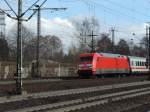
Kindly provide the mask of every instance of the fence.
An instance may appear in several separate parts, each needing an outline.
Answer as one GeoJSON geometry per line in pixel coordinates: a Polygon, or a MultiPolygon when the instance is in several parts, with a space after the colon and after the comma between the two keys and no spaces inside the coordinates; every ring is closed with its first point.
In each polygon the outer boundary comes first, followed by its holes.
{"type": "Polygon", "coordinates": [[[0,62],[0,79],[8,79],[13,78],[13,74],[15,73],[16,67],[15,63],[11,62],[0,62]]]}
{"type": "Polygon", "coordinates": [[[64,64],[57,63],[59,64],[43,64],[42,67],[40,67],[41,76],[44,77],[73,77],[77,76],[77,65],[69,64],[62,63],[64,64]]]}
{"type": "MultiPolygon", "coordinates": [[[[39,73],[42,78],[61,77],[76,77],[77,75],[77,65],[73,64],[61,63],[42,63],[41,65],[40,63],[39,69],[39,73]]],[[[14,74],[16,71],[16,66],[15,62],[0,62],[0,79],[12,79],[14,78],[14,74]]],[[[22,74],[22,78],[31,78],[35,76],[36,76],[36,69],[35,65],[32,64],[34,63],[28,63],[30,64],[25,64],[23,68],[22,74]],[[34,76],[33,74],[34,71],[34,76]]]]}

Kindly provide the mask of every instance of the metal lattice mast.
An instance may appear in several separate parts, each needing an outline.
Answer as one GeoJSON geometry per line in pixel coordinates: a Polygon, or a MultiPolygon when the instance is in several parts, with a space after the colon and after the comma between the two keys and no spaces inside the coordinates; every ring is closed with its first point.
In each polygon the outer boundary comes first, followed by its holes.
{"type": "Polygon", "coordinates": [[[94,37],[99,36],[99,35],[94,34],[94,31],[92,29],[92,34],[86,36],[90,36],[91,38],[91,53],[94,53],[95,51],[95,44],[94,41],[95,43],[94,39],[95,41],[94,37]]]}
{"type": "Polygon", "coordinates": [[[37,23],[37,47],[36,51],[37,49],[36,55],[37,53],[36,57],[37,63],[36,61],[37,65],[37,75],[39,78],[39,44],[41,33],[41,11],[39,10],[41,10],[39,6],[36,7],[38,8],[37,11],[38,11],[37,18],[38,18],[37,23]]]}
{"type": "Polygon", "coordinates": [[[29,10],[37,11],[37,42],[36,55],[36,76],[39,77],[40,77],[39,70],[39,62],[40,64],[39,59],[39,48],[41,33],[41,10],[52,10],[57,11],[61,10],[65,10],[68,8],[42,8],[38,5],[35,5],[36,9],[31,9],[29,10]]]}
{"type": "Polygon", "coordinates": [[[21,75],[22,69],[21,71],[22,67],[22,34],[21,36],[22,30],[22,22],[21,18],[23,17],[21,17],[22,11],[22,0],[18,0],[18,15],[17,20],[18,18],[17,29],[17,61],[16,59],[17,63],[17,68],[16,66],[17,71],[16,69],[17,75],[16,73],[17,77],[17,81],[16,79],[17,83],[16,82],[17,89],[17,94],[22,94],[22,82],[21,77],[22,79],[21,75]]]}
{"type": "Polygon", "coordinates": [[[5,14],[4,13],[0,11],[0,38],[5,38],[5,25],[6,27],[5,20],[5,14]]]}
{"type": "Polygon", "coordinates": [[[150,78],[150,25],[149,27],[148,30],[149,28],[148,41],[148,62],[149,74],[149,80],[150,78]]]}
{"type": "Polygon", "coordinates": [[[115,27],[113,27],[111,28],[112,36],[112,53],[116,52],[115,51],[114,47],[115,45],[115,27]]]}

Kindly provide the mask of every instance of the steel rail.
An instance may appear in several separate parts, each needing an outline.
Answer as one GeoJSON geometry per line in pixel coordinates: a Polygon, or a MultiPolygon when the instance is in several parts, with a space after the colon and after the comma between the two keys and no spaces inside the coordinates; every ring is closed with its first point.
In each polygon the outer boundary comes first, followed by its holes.
{"type": "Polygon", "coordinates": [[[98,101],[89,102],[85,103],[72,106],[68,107],[60,108],[59,109],[47,110],[47,112],[69,112],[75,110],[73,111],[77,110],[89,108],[93,106],[104,104],[111,102],[109,101],[113,102],[122,100],[126,99],[133,98],[144,95],[150,94],[150,90],[148,91],[141,92],[137,93],[129,94],[123,96],[119,96],[117,97],[111,98],[111,100],[108,98],[98,101]]]}
{"type": "Polygon", "coordinates": [[[119,84],[107,85],[103,86],[91,87],[85,88],[73,89],[65,90],[53,91],[49,92],[35,93],[23,95],[14,96],[6,97],[0,97],[0,104],[3,103],[14,102],[24,100],[28,100],[29,98],[32,99],[44,98],[51,97],[55,97],[67,95],[81,94],[84,93],[96,92],[101,91],[109,90],[128,87],[141,86],[145,85],[149,85],[150,83],[150,81],[146,81],[144,82],[137,82],[131,83],[121,84],[117,85],[119,84]]]}
{"type": "Polygon", "coordinates": [[[85,108],[92,106],[101,104],[106,103],[108,103],[110,101],[116,101],[129,98],[135,97],[141,95],[150,94],[150,87],[146,87],[148,88],[137,89],[126,91],[113,93],[102,95],[86,98],[82,99],[82,98],[74,100],[61,102],[57,103],[49,104],[38,106],[30,107],[22,109],[7,111],[10,112],[30,112],[44,110],[48,110],[48,112],[68,112],[72,110],[80,109],[85,108]]]}
{"type": "MultiPolygon", "coordinates": [[[[48,82],[52,82],[63,81],[60,79],[41,79],[43,80],[39,79],[34,79],[36,80],[23,80],[23,83],[26,84],[39,83],[48,82]]],[[[4,85],[15,84],[15,81],[0,81],[0,85],[4,85]]]]}

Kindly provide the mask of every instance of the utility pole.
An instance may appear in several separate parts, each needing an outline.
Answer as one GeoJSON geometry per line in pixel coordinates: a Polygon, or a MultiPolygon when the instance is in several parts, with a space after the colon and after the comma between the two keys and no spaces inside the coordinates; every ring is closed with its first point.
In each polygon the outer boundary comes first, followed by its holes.
{"type": "Polygon", "coordinates": [[[148,28],[149,32],[148,37],[148,63],[149,75],[149,80],[150,78],[150,25],[148,28]]]}
{"type": "MultiPolygon", "coordinates": [[[[33,15],[30,15],[27,19],[23,19],[23,17],[30,9],[31,8],[36,5],[39,1],[40,0],[37,0],[26,10],[22,13],[22,0],[18,0],[18,13],[15,12],[11,6],[7,1],[8,0],[4,0],[4,1],[10,9],[10,10],[7,11],[12,11],[15,15],[15,17],[11,16],[10,14],[5,11],[7,10],[0,9],[0,11],[7,15],[9,17],[15,20],[17,20],[17,52],[16,67],[16,75],[15,73],[16,79],[16,93],[18,94],[22,94],[22,75],[21,77],[22,73],[22,34],[21,36],[22,32],[22,21],[27,21],[31,19],[32,17],[36,12],[35,10],[32,14],[33,15]]],[[[45,2],[46,4],[47,0],[44,0],[40,6],[41,7],[45,2]]]]}
{"type": "Polygon", "coordinates": [[[131,41],[130,44],[130,55],[132,56],[134,54],[133,47],[133,39],[129,40],[131,41]]]}
{"type": "Polygon", "coordinates": [[[95,37],[96,35],[95,36],[92,29],[92,36],[91,34],[92,38],[92,39],[91,43],[92,41],[91,45],[92,43],[91,49],[92,47],[91,52],[93,52],[95,51],[94,39],[94,35],[95,37]]]}
{"type": "Polygon", "coordinates": [[[52,10],[57,11],[61,10],[65,10],[68,8],[41,8],[39,5],[35,5],[36,9],[35,8],[33,9],[29,9],[32,10],[37,11],[37,41],[36,54],[36,68],[37,72],[36,70],[36,76],[39,77],[40,77],[39,70],[39,62],[40,64],[39,59],[39,43],[40,45],[39,41],[40,43],[41,31],[41,10],[52,10]]]}
{"type": "Polygon", "coordinates": [[[148,73],[149,77],[148,75],[148,80],[150,80],[150,26],[146,26],[146,37],[148,40],[148,42],[146,46],[147,46],[147,61],[148,73]]]}
{"type": "Polygon", "coordinates": [[[98,35],[94,34],[94,31],[92,29],[92,33],[89,35],[84,35],[86,36],[90,36],[91,38],[91,47],[90,45],[91,49],[91,53],[94,53],[95,51],[94,38],[95,37],[100,35],[98,35]]]}
{"type": "MultiPolygon", "coordinates": [[[[147,53],[146,58],[147,56],[147,65],[149,62],[148,63],[149,57],[149,45],[147,41],[146,45],[146,49],[147,53]]],[[[149,28],[150,27],[146,26],[146,37],[148,41],[149,39],[149,28]]]]}
{"type": "Polygon", "coordinates": [[[41,10],[39,6],[40,5],[35,6],[37,7],[37,42],[36,55],[36,66],[37,70],[36,68],[37,72],[37,77],[39,77],[39,42],[41,34],[41,11],[39,10],[41,10]]]}
{"type": "Polygon", "coordinates": [[[5,14],[4,13],[0,11],[0,38],[5,38],[5,25],[6,27],[5,20],[5,14]]]}
{"type": "Polygon", "coordinates": [[[18,19],[17,27],[18,31],[17,29],[17,58],[16,62],[17,60],[17,65],[16,69],[17,75],[16,73],[17,76],[16,85],[17,89],[16,87],[17,91],[17,94],[22,94],[22,79],[21,75],[22,69],[22,34],[21,36],[22,30],[22,19],[21,21],[22,17],[21,18],[22,10],[22,0],[18,0],[18,14],[17,21],[18,19]]]}
{"type": "Polygon", "coordinates": [[[114,53],[114,48],[115,36],[115,27],[113,27],[111,28],[112,36],[112,53],[114,53]]]}

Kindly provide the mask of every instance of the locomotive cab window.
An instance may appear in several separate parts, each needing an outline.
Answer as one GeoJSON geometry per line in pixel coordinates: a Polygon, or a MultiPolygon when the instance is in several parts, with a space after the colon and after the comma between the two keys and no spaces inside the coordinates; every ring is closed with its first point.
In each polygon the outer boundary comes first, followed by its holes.
{"type": "Polygon", "coordinates": [[[86,57],[81,57],[80,60],[82,62],[92,62],[93,58],[92,56],[88,56],[86,57]]]}

